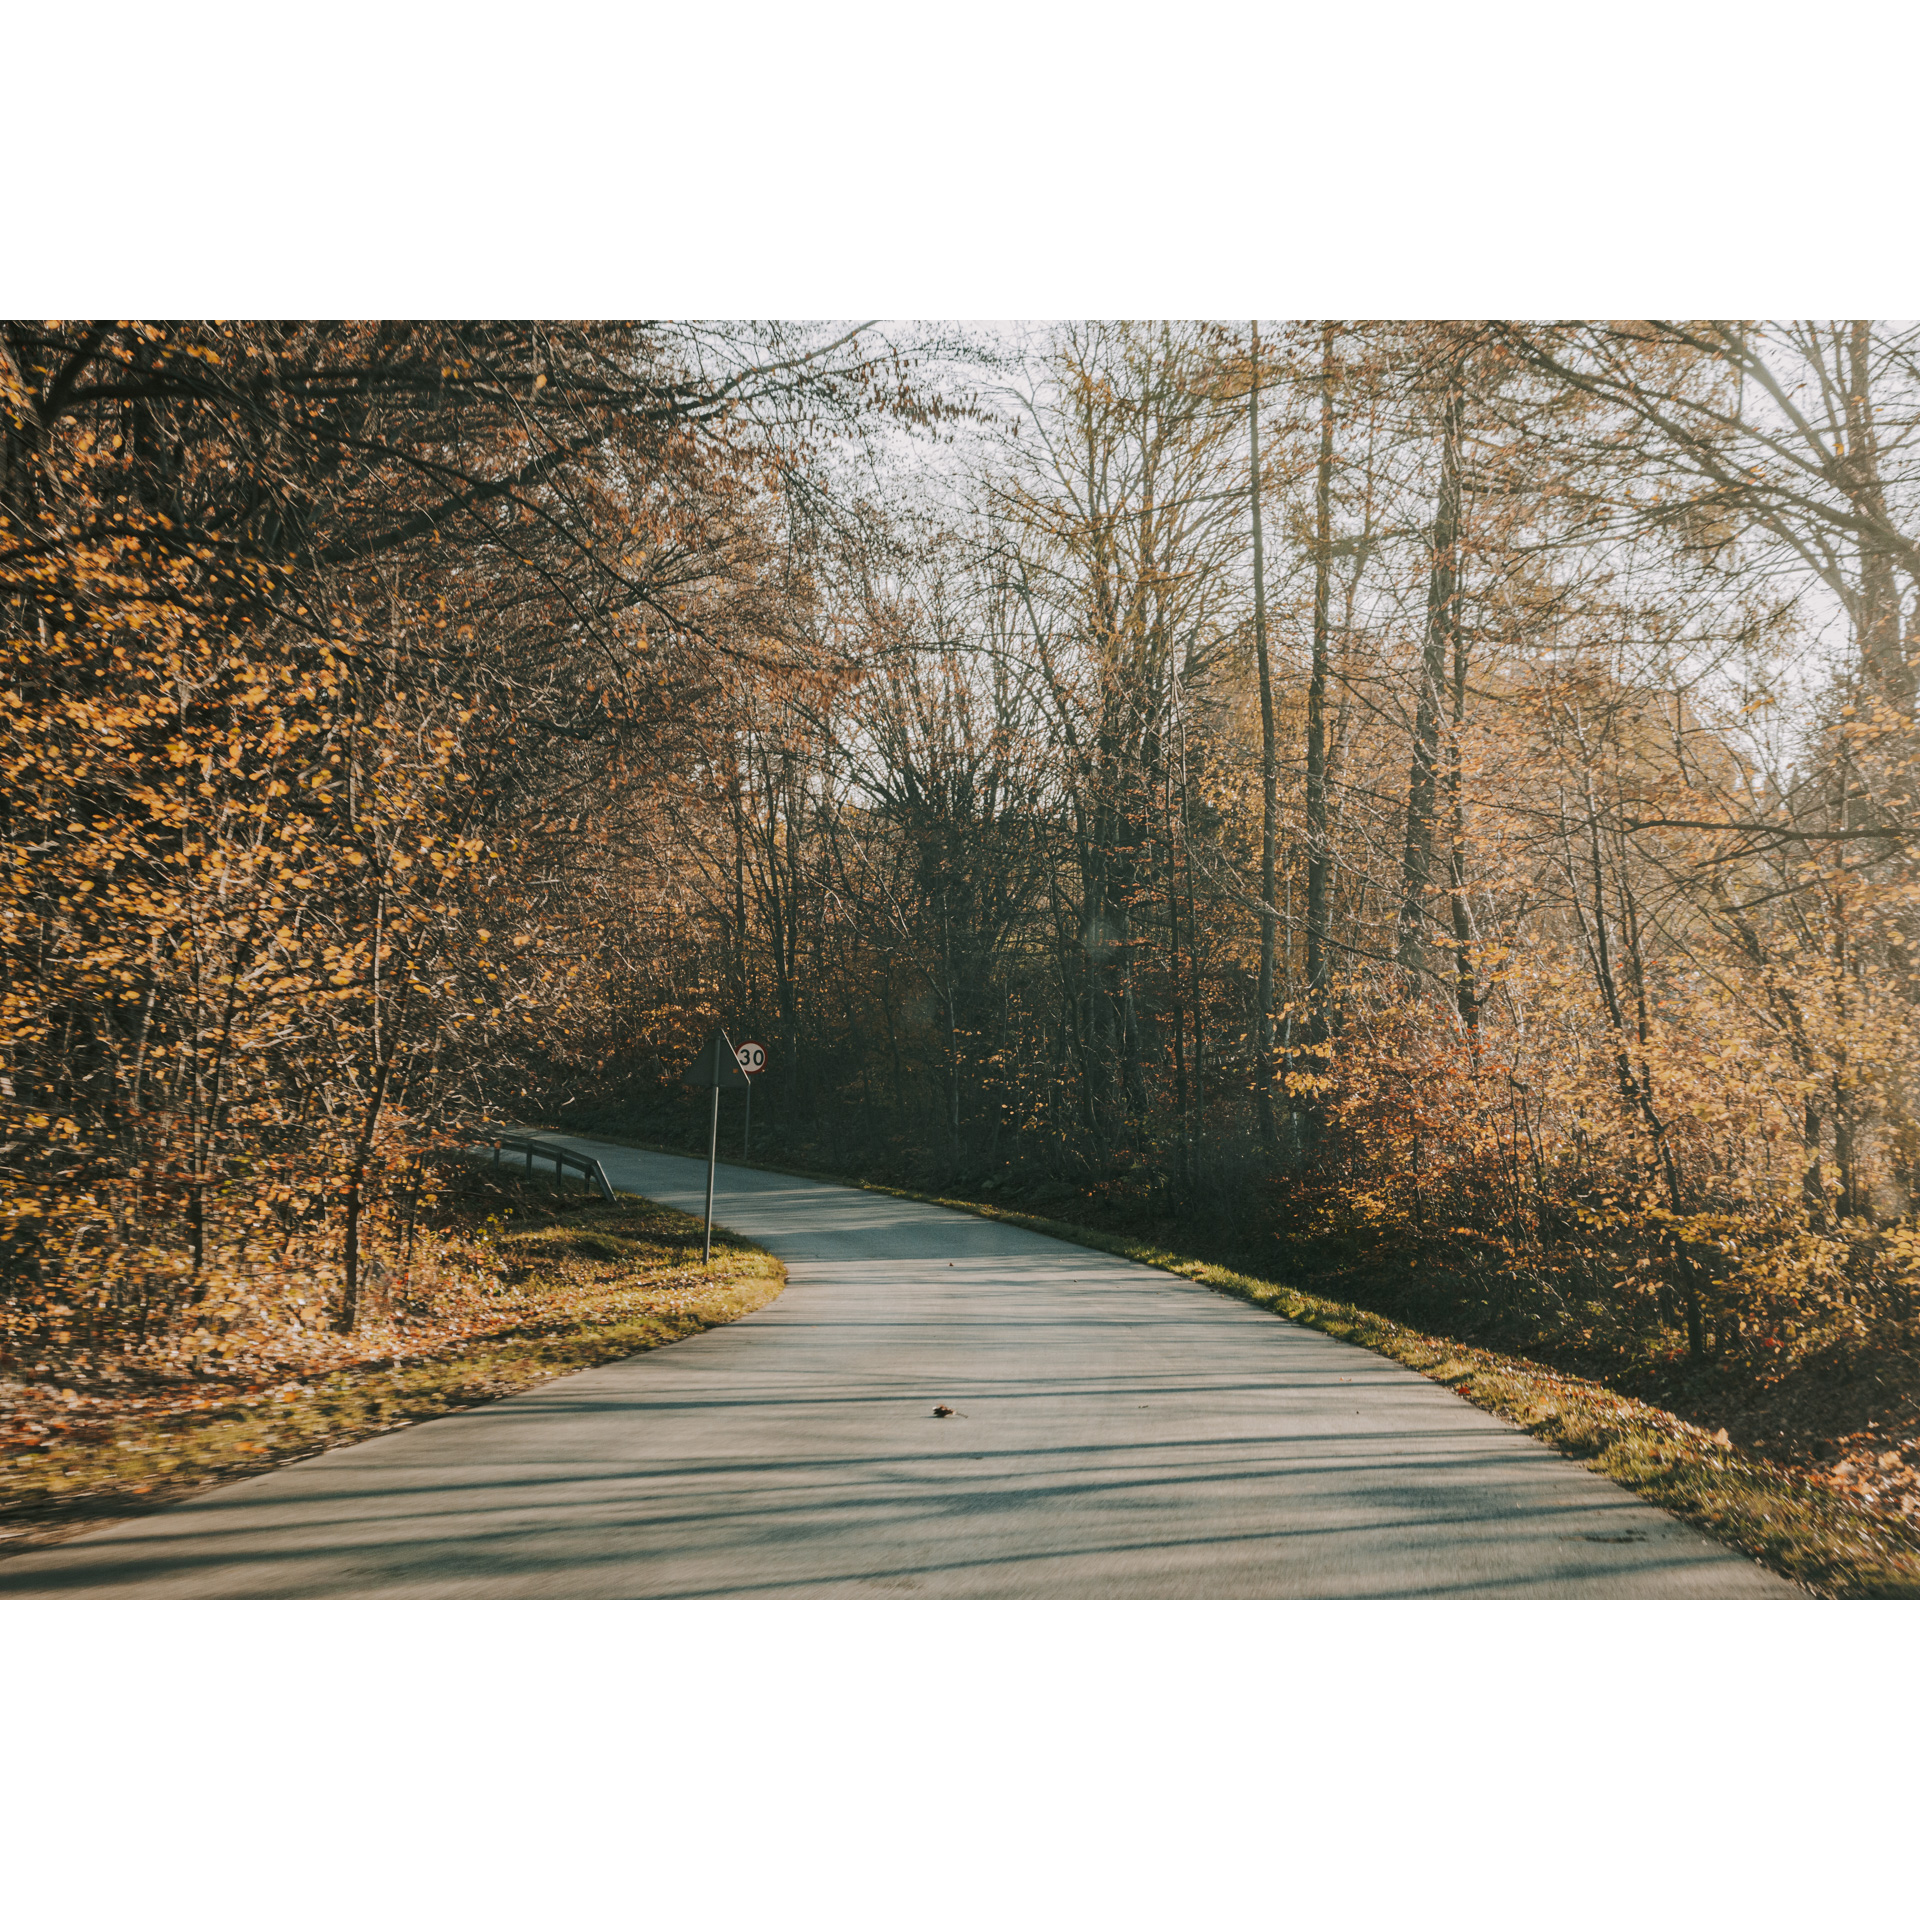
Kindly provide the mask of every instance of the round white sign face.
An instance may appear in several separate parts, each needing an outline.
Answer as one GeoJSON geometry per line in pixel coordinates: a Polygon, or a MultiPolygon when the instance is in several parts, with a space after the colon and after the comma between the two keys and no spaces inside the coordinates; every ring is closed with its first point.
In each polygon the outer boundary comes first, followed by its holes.
{"type": "Polygon", "coordinates": [[[746,1042],[736,1047],[736,1059],[741,1070],[751,1076],[763,1071],[766,1064],[766,1051],[760,1043],[746,1042]]]}

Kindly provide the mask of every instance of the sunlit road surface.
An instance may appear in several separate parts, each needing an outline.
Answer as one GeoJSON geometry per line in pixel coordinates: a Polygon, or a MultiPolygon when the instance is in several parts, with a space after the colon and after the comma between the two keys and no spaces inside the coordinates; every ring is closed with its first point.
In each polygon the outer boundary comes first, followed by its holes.
{"type": "MultiPolygon", "coordinates": [[[[784,1176],[720,1169],[716,1215],[787,1261],[791,1284],[774,1304],[743,1321],[475,1409],[343,1448],[0,1565],[0,1595],[130,1597],[1796,1597],[1790,1585],[1399,1365],[1169,1275],[964,1213],[784,1176]]],[[[703,1203],[704,1162],[594,1145],[614,1184],[698,1213],[703,1203]]]]}

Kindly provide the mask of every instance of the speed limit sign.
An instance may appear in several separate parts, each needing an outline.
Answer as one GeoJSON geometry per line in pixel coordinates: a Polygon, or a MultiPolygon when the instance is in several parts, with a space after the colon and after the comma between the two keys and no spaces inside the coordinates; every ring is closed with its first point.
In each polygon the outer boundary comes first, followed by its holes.
{"type": "Polygon", "coordinates": [[[764,1070],[766,1063],[766,1050],[760,1043],[748,1041],[736,1047],[735,1056],[741,1070],[748,1075],[757,1075],[764,1070]]]}

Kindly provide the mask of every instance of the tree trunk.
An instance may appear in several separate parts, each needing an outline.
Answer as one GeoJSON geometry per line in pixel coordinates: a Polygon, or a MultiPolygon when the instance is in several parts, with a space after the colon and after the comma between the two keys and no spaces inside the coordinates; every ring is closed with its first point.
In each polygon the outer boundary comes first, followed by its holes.
{"type": "MultiPolygon", "coordinates": [[[[1319,448],[1316,472],[1314,565],[1315,573],[1312,655],[1308,690],[1306,746],[1306,965],[1309,1006],[1307,1037],[1316,1075],[1326,1072],[1325,1048],[1330,1029],[1326,1004],[1330,979],[1332,855],[1328,815],[1326,705],[1330,650],[1330,605],[1332,558],[1331,503],[1334,433],[1333,395],[1335,322],[1323,324],[1319,448]]],[[[1308,1104],[1310,1114],[1321,1104],[1317,1098],[1308,1104]]]]}
{"type": "Polygon", "coordinates": [[[1458,546],[1461,486],[1459,453],[1465,403],[1458,364],[1450,371],[1442,429],[1440,473],[1431,555],[1428,612],[1417,694],[1404,849],[1398,960],[1411,973],[1423,965],[1425,943],[1423,928],[1436,806],[1440,709],[1449,648],[1458,619],[1458,546]]]}
{"type": "MultiPolygon", "coordinates": [[[[1856,619],[1863,669],[1870,684],[1897,712],[1910,715],[1915,705],[1915,676],[1905,657],[1901,631],[1901,607],[1892,552],[1862,537],[1859,543],[1860,587],[1856,619]]],[[[1850,323],[1848,342],[1848,445],[1845,458],[1846,489],[1858,511],[1878,522],[1888,518],[1879,466],[1871,393],[1871,322],[1861,320],[1850,323]]]]}
{"type": "Polygon", "coordinates": [[[1170,754],[1165,761],[1162,812],[1168,939],[1168,998],[1171,1005],[1175,1095],[1180,1127],[1180,1179],[1183,1187],[1191,1184],[1193,1171],[1193,1146],[1185,1029],[1186,1022],[1182,979],[1178,873],[1176,863],[1182,837],[1176,835],[1173,820],[1173,758],[1170,754]]]}
{"type": "Polygon", "coordinates": [[[1191,841],[1192,801],[1188,762],[1183,728],[1181,759],[1181,838],[1184,860],[1184,887],[1188,938],[1187,949],[1194,1042],[1193,1051],[1193,1152],[1196,1163],[1205,1153],[1205,1039],[1203,985],[1201,969],[1199,926],[1194,891],[1191,841]]]}
{"type": "Polygon", "coordinates": [[[387,1096],[393,1060],[400,1047],[404,1031],[407,1003],[405,973],[390,1033],[383,1033],[380,1015],[381,955],[385,933],[384,890],[376,908],[372,963],[370,1032],[374,1063],[374,1081],[349,1176],[345,1212],[344,1283],[336,1330],[350,1334],[356,1330],[363,1296],[361,1233],[365,1181],[387,1096]]]}
{"type": "Polygon", "coordinates": [[[1262,722],[1262,916],[1255,1044],[1258,1108],[1262,1140],[1271,1146],[1277,1138],[1272,1096],[1273,1063],[1272,1052],[1276,911],[1277,769],[1275,717],[1266,621],[1259,440],[1259,336],[1256,322],[1252,328],[1252,370],[1249,398],[1255,635],[1262,722]]]}
{"type": "Polygon", "coordinates": [[[1467,896],[1465,865],[1465,822],[1461,736],[1464,719],[1469,639],[1456,619],[1453,635],[1453,672],[1448,774],[1450,823],[1449,887],[1455,966],[1456,1010],[1468,1039],[1470,1056],[1476,1073],[1480,1063],[1479,1004],[1471,946],[1473,931],[1467,896]]]}

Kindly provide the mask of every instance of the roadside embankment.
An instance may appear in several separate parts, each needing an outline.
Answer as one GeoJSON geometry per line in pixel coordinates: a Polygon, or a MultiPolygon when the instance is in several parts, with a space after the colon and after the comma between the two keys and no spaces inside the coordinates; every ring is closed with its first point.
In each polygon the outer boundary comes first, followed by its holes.
{"type": "Polygon", "coordinates": [[[702,1267],[700,1221],[624,1194],[612,1204],[574,1192],[557,1194],[511,1175],[474,1175],[455,1202],[452,1228],[467,1235],[481,1281],[458,1320],[408,1319],[404,1294],[390,1317],[365,1329],[363,1358],[317,1369],[261,1370],[235,1381],[127,1379],[67,1384],[32,1377],[0,1381],[0,1552],[48,1543],[235,1478],[515,1392],[740,1318],[772,1301],[786,1284],[783,1264],[748,1243],[717,1230],[711,1267],[702,1267]]]}

